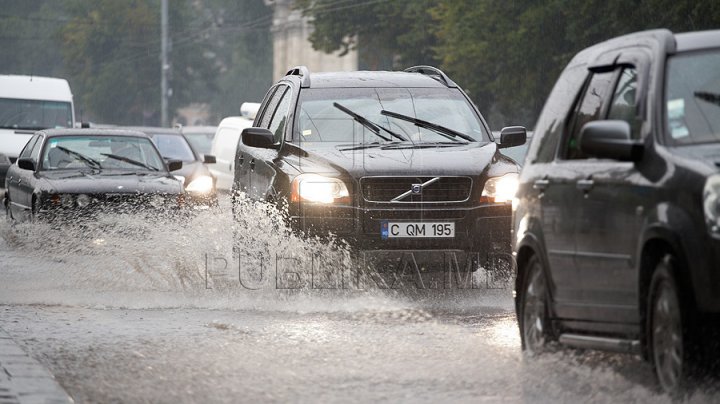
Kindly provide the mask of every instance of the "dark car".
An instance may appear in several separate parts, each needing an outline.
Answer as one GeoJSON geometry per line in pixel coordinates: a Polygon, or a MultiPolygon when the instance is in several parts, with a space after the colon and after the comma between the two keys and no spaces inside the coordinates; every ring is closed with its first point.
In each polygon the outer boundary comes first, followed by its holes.
{"type": "Polygon", "coordinates": [[[212,144],[217,128],[214,126],[184,126],[179,129],[196,151],[202,155],[210,155],[212,144]]]}
{"type": "Polygon", "coordinates": [[[177,129],[154,127],[128,127],[127,129],[139,131],[147,134],[156,145],[165,160],[179,160],[183,162],[183,168],[173,173],[177,178],[183,182],[186,193],[186,202],[195,207],[205,207],[217,204],[216,178],[210,171],[206,165],[215,163],[215,157],[208,154],[201,156],[182,133],[177,129]]]}
{"type": "Polygon", "coordinates": [[[183,205],[183,191],[181,185],[169,171],[181,168],[181,161],[170,161],[166,164],[153,144],[145,134],[131,131],[90,129],[59,129],[36,132],[21,152],[17,161],[8,170],[4,203],[9,220],[24,220],[42,218],[53,218],[67,214],[87,215],[100,211],[113,211],[134,212],[141,210],[177,209],[183,205]]]}
{"type": "Polygon", "coordinates": [[[436,256],[458,253],[461,266],[468,258],[485,260],[493,253],[510,253],[511,200],[517,179],[518,165],[500,154],[497,149],[525,143],[526,131],[521,127],[503,128],[501,144],[496,144],[485,120],[464,92],[440,70],[430,67],[415,67],[402,72],[369,72],[311,73],[303,66],[292,70],[268,91],[252,128],[243,129],[236,157],[234,190],[244,192],[253,200],[267,201],[287,207],[292,226],[309,234],[335,234],[363,251],[426,251],[436,256]]]}
{"type": "Polygon", "coordinates": [[[697,359],[704,355],[703,328],[717,322],[720,307],[720,49],[720,31],[674,34],[664,29],[622,36],[579,52],[563,71],[542,111],[520,180],[517,208],[514,215],[514,250],[517,256],[516,306],[524,350],[537,351],[550,339],[574,346],[640,353],[652,362],[660,384],[669,392],[681,391],[697,359]]]}

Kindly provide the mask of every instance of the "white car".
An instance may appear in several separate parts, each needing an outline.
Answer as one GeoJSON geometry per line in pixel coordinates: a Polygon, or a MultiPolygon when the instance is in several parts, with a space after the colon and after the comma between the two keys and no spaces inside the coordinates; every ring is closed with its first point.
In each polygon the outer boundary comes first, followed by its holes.
{"type": "Polygon", "coordinates": [[[73,128],[75,121],[73,103],[73,97],[68,83],[65,79],[34,76],[8,75],[0,75],[0,188],[4,187],[6,173],[11,164],[16,160],[20,152],[34,133],[38,130],[50,128],[73,128]]]}
{"type": "Polygon", "coordinates": [[[244,103],[241,107],[241,116],[227,117],[222,120],[218,126],[213,140],[210,154],[216,157],[216,163],[208,165],[211,172],[217,178],[216,189],[224,191],[231,191],[234,179],[234,168],[236,151],[242,130],[246,128],[251,127],[259,106],[257,103],[244,103]]]}

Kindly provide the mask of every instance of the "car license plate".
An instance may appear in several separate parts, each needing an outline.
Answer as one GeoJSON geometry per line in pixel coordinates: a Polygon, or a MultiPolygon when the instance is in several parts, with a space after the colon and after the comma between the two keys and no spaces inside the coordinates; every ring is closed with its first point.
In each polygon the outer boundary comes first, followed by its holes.
{"type": "Polygon", "coordinates": [[[455,222],[403,222],[381,221],[381,235],[382,239],[397,238],[453,238],[455,235],[455,222]]]}

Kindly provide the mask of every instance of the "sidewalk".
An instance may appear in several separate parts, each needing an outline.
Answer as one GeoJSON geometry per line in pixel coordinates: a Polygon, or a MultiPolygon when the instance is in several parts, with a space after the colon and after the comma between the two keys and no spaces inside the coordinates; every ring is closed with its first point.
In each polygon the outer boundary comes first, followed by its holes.
{"type": "Polygon", "coordinates": [[[73,401],[44,366],[34,359],[30,357],[18,346],[6,332],[0,329],[0,404],[49,403],[72,403],[73,401]]]}

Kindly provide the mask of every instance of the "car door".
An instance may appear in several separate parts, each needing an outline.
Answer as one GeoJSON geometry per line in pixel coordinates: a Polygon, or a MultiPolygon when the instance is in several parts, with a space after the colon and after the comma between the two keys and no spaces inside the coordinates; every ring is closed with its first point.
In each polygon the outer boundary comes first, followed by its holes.
{"type": "MultiPolygon", "coordinates": [[[[30,170],[20,169],[16,163],[9,170],[7,179],[8,185],[7,191],[10,199],[12,213],[13,217],[18,218],[24,217],[31,206],[32,190],[31,182],[33,181],[34,172],[30,170]]],[[[31,158],[33,151],[41,138],[37,133],[27,143],[20,153],[19,158],[31,158]]],[[[37,159],[35,164],[37,165],[37,159]]]]}
{"type": "MultiPolygon", "coordinates": [[[[576,193],[581,196],[577,219],[576,240],[576,262],[583,281],[583,300],[588,310],[586,320],[601,322],[624,323],[636,323],[640,320],[637,308],[638,301],[637,275],[635,270],[636,248],[642,225],[644,206],[651,188],[648,181],[632,162],[623,162],[606,159],[586,159],[587,176],[578,186],[576,193]]],[[[606,111],[601,118],[627,121],[630,125],[633,137],[639,139],[643,118],[639,107],[645,98],[644,92],[650,58],[644,52],[624,50],[615,64],[616,83],[606,111]]]]}
{"type": "Polygon", "coordinates": [[[558,317],[568,319],[580,319],[585,317],[587,309],[584,304],[584,282],[576,262],[577,246],[577,219],[583,195],[577,191],[578,183],[582,183],[593,173],[593,167],[586,164],[586,158],[580,150],[578,141],[581,128],[586,122],[600,118],[616,73],[609,71],[593,72],[588,70],[584,86],[567,123],[554,163],[541,184],[546,186],[542,203],[542,226],[548,260],[556,286],[554,298],[555,312],[558,317]]]}
{"type": "MultiPolygon", "coordinates": [[[[252,156],[249,164],[250,172],[250,189],[249,193],[250,197],[256,200],[266,200],[275,193],[272,187],[276,171],[275,166],[275,161],[278,156],[278,149],[266,149],[254,148],[251,150],[252,156]]],[[[285,130],[290,117],[289,112],[292,101],[292,91],[290,86],[282,84],[277,87],[273,99],[277,102],[271,102],[264,114],[270,119],[262,119],[261,127],[268,129],[275,136],[275,144],[281,145],[284,140],[285,130]]]]}

